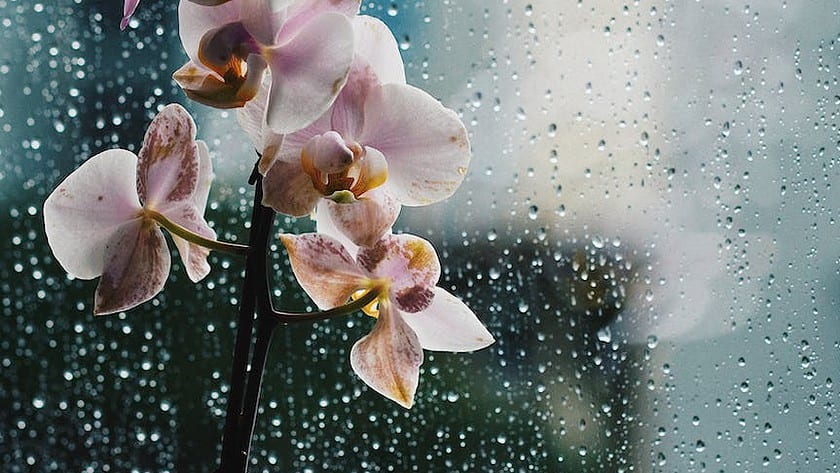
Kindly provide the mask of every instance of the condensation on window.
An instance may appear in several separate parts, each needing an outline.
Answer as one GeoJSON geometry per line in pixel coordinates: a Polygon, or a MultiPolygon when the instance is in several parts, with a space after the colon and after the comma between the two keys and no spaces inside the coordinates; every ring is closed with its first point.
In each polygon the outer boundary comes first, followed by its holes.
{"type": "MultiPolygon", "coordinates": [[[[840,239],[838,233],[840,10],[836,2],[741,2],[448,0],[362,3],[362,12],[383,19],[396,34],[410,83],[423,88],[459,113],[469,132],[474,156],[465,182],[453,199],[430,207],[404,209],[394,231],[412,231],[433,242],[443,261],[441,286],[461,296],[498,340],[490,348],[470,355],[427,352],[415,407],[407,411],[370,391],[349,368],[349,349],[373,324],[363,315],[280,329],[270,353],[253,447],[251,471],[427,471],[504,472],[829,471],[837,468],[836,413],[840,338],[840,239]]],[[[218,461],[243,264],[233,257],[213,253],[211,276],[194,286],[176,262],[165,290],[151,302],[118,316],[92,316],[93,282],[69,278],[49,252],[43,230],[42,203],[58,182],[93,154],[115,146],[137,151],[148,122],[160,106],[177,101],[192,111],[217,164],[207,216],[222,239],[246,240],[252,191],[246,182],[256,157],[230,113],[191,103],[170,77],[186,59],[178,39],[176,2],[144,0],[125,32],[120,32],[121,2],[35,2],[0,0],[0,220],[0,462],[8,472],[57,471],[208,472],[218,461]]],[[[277,303],[297,311],[314,307],[297,285],[277,243],[272,261],[277,303]]],[[[312,221],[277,217],[281,230],[309,231],[312,221]]]]}

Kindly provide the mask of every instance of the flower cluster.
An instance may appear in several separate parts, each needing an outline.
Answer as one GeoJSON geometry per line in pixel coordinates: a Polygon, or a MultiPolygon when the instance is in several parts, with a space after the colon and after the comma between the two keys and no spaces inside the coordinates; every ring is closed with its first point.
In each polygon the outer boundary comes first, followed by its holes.
{"type": "MultiPolygon", "coordinates": [[[[311,216],[317,223],[318,233],[280,236],[299,284],[323,311],[368,301],[362,312],[376,319],[373,330],[353,345],[350,362],[357,375],[374,390],[408,408],[413,404],[424,350],[474,351],[492,343],[494,339],[464,302],[437,286],[441,266],[433,246],[419,237],[391,231],[402,207],[433,204],[449,197],[463,181],[471,156],[466,129],[458,117],[429,94],[406,83],[404,68],[395,37],[381,20],[359,14],[360,0],[181,0],[178,10],[180,39],[190,60],[172,76],[190,98],[211,107],[238,108],[238,121],[257,149],[263,189],[262,205],[293,217],[311,216]]],[[[65,179],[45,202],[46,235],[57,259],[68,272],[82,279],[100,277],[93,312],[103,314],[126,310],[152,298],[163,288],[170,268],[170,257],[161,226],[170,232],[190,278],[198,282],[211,271],[207,259],[210,250],[245,252],[244,248],[220,241],[203,217],[212,175],[208,146],[197,140],[194,121],[180,105],[165,106],[151,122],[138,156],[119,148],[98,153],[65,179]]],[[[122,29],[136,9],[139,0],[125,0],[122,29]]]]}

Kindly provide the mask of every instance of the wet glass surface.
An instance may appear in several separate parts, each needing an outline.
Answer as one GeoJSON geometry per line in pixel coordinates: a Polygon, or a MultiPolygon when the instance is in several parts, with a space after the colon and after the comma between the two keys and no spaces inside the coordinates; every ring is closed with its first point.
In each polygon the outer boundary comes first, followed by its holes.
{"type": "MultiPolygon", "coordinates": [[[[404,210],[395,228],[429,238],[443,260],[442,286],[464,299],[495,335],[497,344],[474,354],[426,353],[416,405],[407,411],[371,391],[351,372],[348,350],[374,323],[363,315],[279,329],[270,354],[253,448],[251,471],[592,471],[830,471],[837,467],[836,423],[840,288],[840,242],[837,224],[840,91],[839,9],[835,2],[593,2],[448,0],[443,2],[364,2],[362,11],[387,21],[399,41],[409,80],[460,113],[470,133],[474,154],[468,178],[453,199],[430,207],[404,210]]],[[[126,31],[118,31],[122,2],[37,2],[0,0],[0,255],[0,463],[5,471],[211,472],[218,461],[243,264],[235,257],[212,253],[210,277],[194,286],[175,257],[167,288],[152,301],[122,315],[92,316],[94,282],[70,279],[50,254],[43,231],[42,203],[59,181],[100,150],[116,147],[137,151],[147,124],[160,106],[178,101],[192,112],[217,168],[207,216],[222,239],[246,240],[252,190],[246,182],[256,157],[232,114],[189,102],[170,76],[186,59],[178,40],[176,2],[144,0],[126,31]]],[[[277,306],[293,310],[310,308],[277,244],[274,264],[277,306]]],[[[278,230],[308,231],[313,222],[277,217],[278,230]]]]}

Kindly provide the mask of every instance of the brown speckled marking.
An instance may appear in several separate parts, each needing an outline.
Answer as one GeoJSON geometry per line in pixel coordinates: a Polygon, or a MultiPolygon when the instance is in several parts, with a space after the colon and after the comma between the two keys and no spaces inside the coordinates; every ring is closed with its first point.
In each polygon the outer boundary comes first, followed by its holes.
{"type": "Polygon", "coordinates": [[[434,294],[433,290],[426,286],[418,285],[413,286],[413,287],[401,290],[396,294],[395,299],[401,310],[411,313],[416,313],[428,308],[434,298],[434,294]]]}
{"type": "Polygon", "coordinates": [[[387,256],[388,252],[386,245],[387,238],[383,238],[372,247],[368,248],[358,254],[358,263],[364,268],[369,271],[373,271],[380,262],[387,256]]]}
{"type": "Polygon", "coordinates": [[[181,165],[177,167],[178,175],[175,186],[171,188],[166,196],[156,196],[170,202],[183,200],[191,197],[197,185],[198,177],[198,150],[195,141],[195,125],[189,114],[180,105],[172,104],[165,107],[153,120],[147,130],[139,155],[137,181],[137,190],[145,206],[149,197],[147,193],[147,180],[151,169],[157,165],[166,165],[162,162],[170,159],[179,160],[181,165]]]}

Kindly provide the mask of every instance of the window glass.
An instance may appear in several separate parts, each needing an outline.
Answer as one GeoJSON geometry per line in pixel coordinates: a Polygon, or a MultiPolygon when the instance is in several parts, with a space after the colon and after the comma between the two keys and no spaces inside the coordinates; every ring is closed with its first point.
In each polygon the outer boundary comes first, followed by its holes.
{"type": "MultiPolygon", "coordinates": [[[[278,329],[270,352],[254,439],[251,471],[569,471],[824,471],[837,467],[835,434],[840,333],[840,242],[837,224],[840,91],[840,41],[837,2],[736,2],[450,0],[363,2],[362,12],[384,20],[397,36],[408,80],[459,113],[470,134],[473,156],[467,179],[452,199],[429,207],[404,209],[394,229],[422,235],[434,244],[443,262],[441,285],[464,300],[491,330],[497,343],[473,354],[426,353],[415,406],[408,411],[367,389],[348,366],[350,346],[373,327],[373,320],[362,315],[278,329]]],[[[93,317],[94,282],[70,278],[54,259],[44,237],[43,201],[61,180],[93,154],[116,146],[137,152],[148,122],[161,106],[175,101],[189,108],[212,152],[216,174],[207,215],[222,240],[246,242],[253,192],[247,181],[256,157],[232,113],[192,103],[170,77],[186,59],[178,38],[177,2],[144,0],[125,31],[120,32],[121,2],[39,2],[0,0],[0,258],[0,462],[8,472],[52,471],[211,472],[218,462],[244,264],[238,258],[213,252],[209,278],[193,285],[176,258],[165,290],[153,300],[123,314],[93,317]]],[[[294,311],[314,307],[293,278],[285,254],[275,239],[272,266],[277,306],[294,311]]],[[[312,231],[312,221],[277,217],[278,232],[312,231]]]]}

